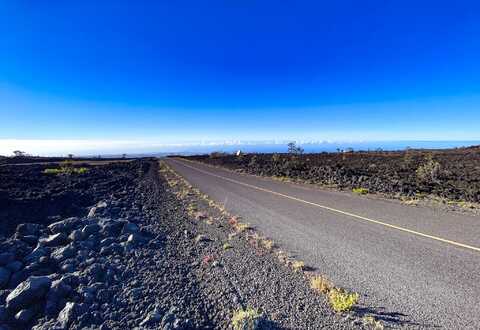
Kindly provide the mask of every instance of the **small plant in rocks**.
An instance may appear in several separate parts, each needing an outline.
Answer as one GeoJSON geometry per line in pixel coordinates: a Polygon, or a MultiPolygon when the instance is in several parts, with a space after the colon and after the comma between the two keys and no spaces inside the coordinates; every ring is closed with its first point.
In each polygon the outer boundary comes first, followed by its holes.
{"type": "Polygon", "coordinates": [[[362,318],[363,325],[367,326],[371,326],[376,330],[383,330],[384,328],[384,327],[381,321],[374,319],[376,318],[370,315],[367,315],[362,318]]]}
{"type": "Polygon", "coordinates": [[[305,263],[302,261],[294,261],[292,264],[293,269],[297,272],[303,270],[305,266],[305,263]]]}
{"type": "Polygon", "coordinates": [[[242,232],[243,232],[252,228],[250,224],[244,223],[238,223],[236,227],[237,231],[242,232]]]}
{"type": "Polygon", "coordinates": [[[333,309],[337,312],[343,312],[351,310],[358,301],[359,297],[358,293],[349,293],[342,289],[335,288],[329,291],[329,302],[333,309]]]}
{"type": "Polygon", "coordinates": [[[234,312],[231,323],[233,330],[250,330],[259,329],[263,316],[258,310],[249,307],[245,309],[240,309],[234,312]]]}
{"type": "Polygon", "coordinates": [[[333,286],[332,282],[331,282],[323,276],[315,276],[311,278],[310,283],[311,288],[316,291],[326,294],[332,290],[333,286]]]}
{"type": "Polygon", "coordinates": [[[274,245],[274,241],[269,239],[264,239],[262,242],[264,247],[268,250],[269,250],[269,251],[273,249],[274,245]]]}
{"type": "Polygon", "coordinates": [[[234,247],[230,244],[228,243],[224,243],[226,244],[223,244],[223,249],[226,250],[232,249],[234,247]]]}

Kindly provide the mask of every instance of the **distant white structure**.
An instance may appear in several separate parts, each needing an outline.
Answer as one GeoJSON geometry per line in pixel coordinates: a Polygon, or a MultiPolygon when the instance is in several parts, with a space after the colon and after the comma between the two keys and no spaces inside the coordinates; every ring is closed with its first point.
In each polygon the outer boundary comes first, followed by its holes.
{"type": "Polygon", "coordinates": [[[237,157],[243,155],[243,152],[240,150],[239,149],[236,153],[236,155],[237,157]]]}

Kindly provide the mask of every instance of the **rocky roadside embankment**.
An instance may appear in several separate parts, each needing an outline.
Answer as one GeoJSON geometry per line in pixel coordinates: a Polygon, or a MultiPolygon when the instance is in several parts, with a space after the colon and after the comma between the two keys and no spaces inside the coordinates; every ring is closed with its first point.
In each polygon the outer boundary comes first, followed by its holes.
{"type": "MultiPolygon", "coordinates": [[[[324,297],[313,292],[302,274],[287,267],[278,260],[277,256],[246,236],[247,232],[233,230],[228,224],[228,218],[191,193],[170,188],[165,180],[159,176],[157,163],[145,161],[138,172],[138,177],[92,207],[85,210],[85,215],[63,219],[50,224],[24,223],[17,226],[14,234],[7,239],[0,239],[0,329],[196,329],[201,328],[224,329],[233,327],[232,316],[240,310],[257,312],[251,324],[255,328],[287,328],[316,329],[324,327],[345,328],[372,327],[351,314],[337,314],[332,311],[324,297]],[[191,205],[194,201],[205,210],[192,212],[191,205]],[[183,201],[179,196],[185,194],[183,201]]],[[[244,326],[241,319],[237,325],[244,326]]]]}

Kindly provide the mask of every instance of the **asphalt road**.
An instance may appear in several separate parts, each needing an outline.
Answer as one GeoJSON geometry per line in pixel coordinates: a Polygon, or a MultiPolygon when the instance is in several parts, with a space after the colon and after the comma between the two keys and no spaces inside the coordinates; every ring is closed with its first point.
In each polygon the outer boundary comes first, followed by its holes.
{"type": "Polygon", "coordinates": [[[415,328],[480,329],[480,217],[423,207],[406,206],[398,202],[354,195],[346,192],[325,191],[306,185],[290,184],[228,171],[182,160],[166,159],[167,163],[192,184],[218,202],[224,203],[227,210],[242,217],[265,235],[273,239],[279,246],[329,278],[338,286],[357,292],[361,295],[359,312],[368,312],[394,326],[415,328]]]}

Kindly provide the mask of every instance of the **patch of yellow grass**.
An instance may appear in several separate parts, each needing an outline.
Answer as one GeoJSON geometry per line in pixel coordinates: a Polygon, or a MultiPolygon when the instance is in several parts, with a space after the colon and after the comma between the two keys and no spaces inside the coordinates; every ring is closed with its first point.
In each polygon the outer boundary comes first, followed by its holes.
{"type": "Polygon", "coordinates": [[[351,190],[353,191],[353,192],[360,195],[364,195],[368,193],[369,192],[368,189],[364,188],[355,188],[351,190]]]}

